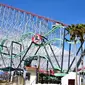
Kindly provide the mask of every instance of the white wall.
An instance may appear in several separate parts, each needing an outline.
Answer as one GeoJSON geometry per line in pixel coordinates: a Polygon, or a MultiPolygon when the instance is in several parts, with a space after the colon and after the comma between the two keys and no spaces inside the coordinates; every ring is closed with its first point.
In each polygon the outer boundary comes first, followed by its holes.
{"type": "MultiPolygon", "coordinates": [[[[76,73],[72,72],[71,72],[65,76],[61,79],[62,85],[68,85],[68,79],[75,79],[75,85],[76,85],[76,73]]],[[[77,81],[78,85],[81,85],[80,79],[81,81],[81,79],[79,75],[77,75],[77,81]]]]}
{"type": "Polygon", "coordinates": [[[30,74],[30,80],[26,80],[25,83],[25,85],[32,85],[36,84],[36,71],[28,71],[30,74]]]}
{"type": "Polygon", "coordinates": [[[32,72],[31,73],[30,80],[30,84],[32,85],[36,84],[36,73],[32,72]]]}

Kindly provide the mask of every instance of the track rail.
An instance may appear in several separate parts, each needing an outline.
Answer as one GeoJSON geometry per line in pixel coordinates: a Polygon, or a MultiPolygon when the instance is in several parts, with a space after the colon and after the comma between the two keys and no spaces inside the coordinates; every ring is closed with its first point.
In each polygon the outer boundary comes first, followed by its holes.
{"type": "Polygon", "coordinates": [[[0,3],[0,6],[2,6],[13,9],[14,10],[20,11],[21,12],[25,12],[27,14],[31,14],[33,16],[37,17],[41,19],[43,19],[47,21],[50,21],[51,22],[60,24],[64,26],[69,26],[61,22],[54,20],[53,20],[49,18],[44,17],[33,13],[22,10],[18,8],[13,7],[5,4],[0,3]]]}

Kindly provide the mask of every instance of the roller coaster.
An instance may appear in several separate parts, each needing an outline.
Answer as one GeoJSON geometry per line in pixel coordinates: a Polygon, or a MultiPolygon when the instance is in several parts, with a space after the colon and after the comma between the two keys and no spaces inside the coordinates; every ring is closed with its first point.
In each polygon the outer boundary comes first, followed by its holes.
{"type": "Polygon", "coordinates": [[[12,7],[7,5],[1,4],[0,5],[0,69],[4,71],[5,70],[9,71],[11,76],[11,71],[14,70],[14,71],[18,70],[19,71],[23,70],[24,66],[33,66],[37,65],[38,68],[47,69],[48,72],[51,68],[56,74],[56,67],[58,67],[60,72],[60,73],[64,73],[66,74],[70,71],[75,71],[76,67],[75,68],[76,57],[78,57],[77,60],[78,58],[76,65],[77,63],[77,68],[78,68],[84,55],[82,55],[80,54],[85,52],[83,51],[81,52],[82,47],[84,43],[81,44],[79,41],[75,44],[78,44],[76,54],[74,54],[73,49],[75,47],[73,47],[75,43],[68,40],[70,36],[67,30],[65,28],[69,25],[66,25],[60,22],[34,14],[33,13],[24,11],[17,8],[12,7]],[[68,50],[67,52],[65,49],[65,48],[68,50]],[[66,60],[66,61],[64,60],[65,58],[66,60]]]}

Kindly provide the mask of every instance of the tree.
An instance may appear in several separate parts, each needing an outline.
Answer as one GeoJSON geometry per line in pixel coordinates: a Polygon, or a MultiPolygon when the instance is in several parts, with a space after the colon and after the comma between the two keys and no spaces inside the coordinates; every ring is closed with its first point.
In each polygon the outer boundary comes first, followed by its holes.
{"type": "Polygon", "coordinates": [[[73,40],[74,42],[76,35],[78,39],[79,37],[80,42],[83,42],[84,40],[85,28],[85,24],[75,24],[77,25],[71,24],[73,25],[68,26],[66,29],[70,35],[70,40],[73,40]]]}

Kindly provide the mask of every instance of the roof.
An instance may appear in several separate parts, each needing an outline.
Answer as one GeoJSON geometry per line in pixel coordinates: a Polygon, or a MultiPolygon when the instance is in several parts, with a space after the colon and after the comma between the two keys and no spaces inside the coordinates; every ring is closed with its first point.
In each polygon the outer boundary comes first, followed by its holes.
{"type": "Polygon", "coordinates": [[[35,67],[27,67],[26,65],[25,69],[28,71],[36,71],[37,68],[35,67]]]}
{"type": "Polygon", "coordinates": [[[55,73],[54,75],[57,77],[62,77],[66,75],[66,73],[55,73]]]}
{"type": "MultiPolygon", "coordinates": [[[[54,71],[52,70],[51,70],[47,72],[46,70],[40,69],[39,68],[39,72],[45,74],[47,74],[54,75],[54,71]]],[[[28,66],[25,67],[27,71],[36,71],[37,68],[35,67],[26,67],[28,66]]]]}
{"type": "Polygon", "coordinates": [[[77,71],[85,70],[85,67],[81,67],[83,68],[79,68],[77,71]]]}

